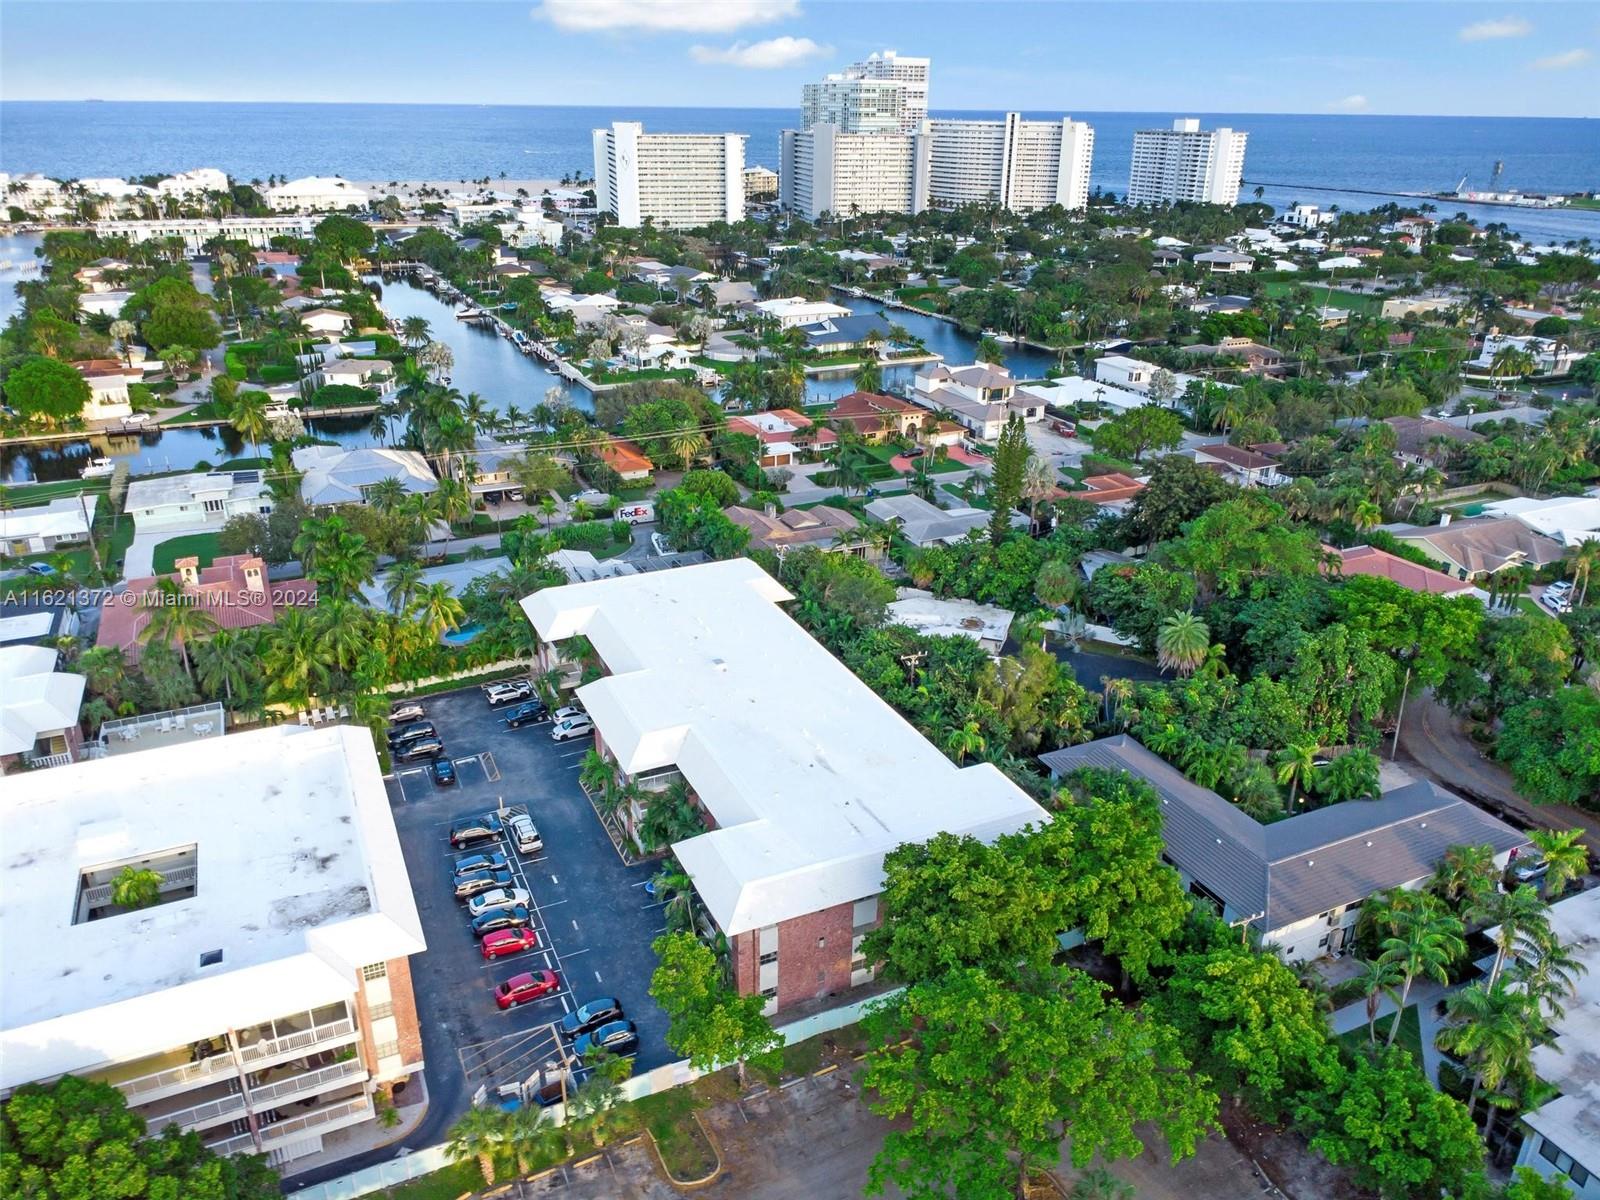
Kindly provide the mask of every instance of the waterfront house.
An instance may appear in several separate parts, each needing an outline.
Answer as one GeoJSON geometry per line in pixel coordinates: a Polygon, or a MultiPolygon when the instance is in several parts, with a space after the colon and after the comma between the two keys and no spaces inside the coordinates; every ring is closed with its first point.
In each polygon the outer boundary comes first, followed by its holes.
{"type": "Polygon", "coordinates": [[[341,336],[351,331],[354,321],[353,317],[343,310],[320,306],[301,309],[299,319],[307,331],[315,335],[324,336],[341,336]]]}
{"type": "Polygon", "coordinates": [[[811,301],[801,297],[785,297],[756,302],[753,307],[764,316],[774,321],[781,328],[785,329],[797,326],[814,324],[828,319],[849,317],[853,314],[848,308],[825,301],[811,301]]]}
{"type": "Polygon", "coordinates": [[[879,443],[889,438],[916,438],[923,428],[927,415],[922,408],[893,396],[857,390],[838,398],[825,417],[829,422],[850,424],[865,441],[879,443]]]}
{"type": "Polygon", "coordinates": [[[43,505],[0,509],[0,555],[19,556],[52,552],[62,546],[87,542],[100,497],[92,493],[79,496],[59,497],[43,505]]]}
{"type": "Polygon", "coordinates": [[[313,384],[318,387],[338,385],[365,387],[374,382],[389,378],[393,371],[393,365],[385,359],[339,358],[324,362],[314,371],[313,384]]]}
{"type": "Polygon", "coordinates": [[[294,450],[291,457],[296,470],[302,472],[301,495],[306,505],[364,504],[373,486],[383,480],[396,479],[407,494],[430,493],[437,489],[437,480],[424,457],[417,451],[400,449],[367,447],[348,450],[338,446],[314,445],[294,450]]]}
{"type": "Polygon", "coordinates": [[[1043,419],[1046,405],[1044,400],[1026,391],[1017,391],[1015,380],[1008,369],[1002,366],[979,362],[967,366],[951,367],[941,363],[919,370],[914,379],[913,399],[925,408],[949,412],[953,418],[980,439],[990,441],[997,439],[1008,419],[1014,412],[1030,423],[1043,419]]]}
{"type": "Polygon", "coordinates": [[[1257,375],[1281,374],[1283,355],[1275,349],[1255,343],[1251,339],[1242,337],[1226,337],[1216,344],[1198,344],[1184,347],[1184,352],[1191,355],[1218,360],[1217,365],[1224,367],[1235,366],[1245,374],[1257,375]]]}
{"type": "Polygon", "coordinates": [[[88,421],[121,419],[132,414],[132,406],[128,387],[142,379],[142,370],[128,367],[121,359],[94,359],[77,361],[72,364],[89,386],[91,394],[81,413],[82,419],[88,421]]]}
{"type": "Polygon", "coordinates": [[[260,469],[197,473],[134,480],[129,482],[124,509],[140,532],[156,529],[182,527],[220,527],[236,515],[268,515],[273,509],[271,494],[260,469]]]}
{"type": "Polygon", "coordinates": [[[998,658],[1002,652],[1015,616],[1010,610],[969,600],[939,598],[929,591],[912,587],[896,588],[896,599],[888,604],[888,620],[890,624],[907,626],[923,636],[964,637],[976,642],[991,657],[998,658]]]}

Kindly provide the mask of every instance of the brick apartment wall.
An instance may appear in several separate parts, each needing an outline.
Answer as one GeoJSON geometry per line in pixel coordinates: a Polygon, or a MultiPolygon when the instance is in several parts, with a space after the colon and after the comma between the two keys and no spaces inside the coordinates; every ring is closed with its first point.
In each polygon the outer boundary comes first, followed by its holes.
{"type": "Polygon", "coordinates": [[[778,989],[777,1008],[821,998],[831,993],[840,993],[849,989],[853,911],[853,903],[847,903],[782,922],[779,926],[778,989]]]}
{"type": "Polygon", "coordinates": [[[408,1065],[423,1062],[423,1047],[408,958],[388,959],[387,966],[394,1017],[396,1021],[402,1061],[408,1065]]]}
{"type": "Polygon", "coordinates": [[[756,994],[759,990],[759,952],[758,931],[749,931],[735,935],[730,941],[730,951],[732,959],[735,989],[742,995],[756,994]]]}

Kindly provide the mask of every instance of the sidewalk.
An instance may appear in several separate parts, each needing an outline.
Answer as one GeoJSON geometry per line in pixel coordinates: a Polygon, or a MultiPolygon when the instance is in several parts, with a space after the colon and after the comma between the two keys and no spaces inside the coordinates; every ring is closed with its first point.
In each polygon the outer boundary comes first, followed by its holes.
{"type": "MultiPolygon", "coordinates": [[[[1416,1005],[1418,1012],[1424,1071],[1430,1083],[1437,1088],[1439,1084],[1439,1068],[1442,1057],[1434,1044],[1437,1033],[1444,1023],[1437,1015],[1438,1002],[1458,990],[1462,985],[1442,986],[1430,980],[1420,980],[1413,985],[1407,1000],[1408,1006],[1416,1005]]],[[[1365,1031],[1367,1024],[1365,1000],[1358,1001],[1338,1010],[1329,1016],[1330,1029],[1337,1035],[1356,1030],[1365,1031]]],[[[1380,1001],[1376,1026],[1377,1036],[1381,1044],[1388,1034],[1389,1022],[1395,1011],[1394,1003],[1386,997],[1380,1001]]]]}

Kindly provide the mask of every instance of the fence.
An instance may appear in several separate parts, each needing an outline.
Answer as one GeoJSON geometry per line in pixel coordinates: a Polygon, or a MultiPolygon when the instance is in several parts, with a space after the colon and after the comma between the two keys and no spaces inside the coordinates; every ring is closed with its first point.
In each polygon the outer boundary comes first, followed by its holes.
{"type": "MultiPolygon", "coordinates": [[[[291,1193],[306,1200],[352,1200],[442,1169],[452,1164],[441,1145],[433,1145],[376,1166],[291,1193]]],[[[821,1012],[776,1029],[788,1045],[837,1030],[860,1020],[867,1008],[897,994],[904,989],[897,988],[849,1004],[821,1012]]],[[[622,1100],[632,1101],[691,1083],[705,1074],[684,1061],[678,1061],[630,1078],[620,1088],[622,1100]]],[[[546,1110],[558,1123],[565,1118],[559,1105],[546,1110]]]]}
{"type": "Polygon", "coordinates": [[[382,690],[385,694],[407,693],[417,689],[432,687],[445,683],[478,678],[505,671],[530,669],[530,661],[523,659],[506,659],[469,668],[443,675],[398,681],[385,686],[382,690]]]}

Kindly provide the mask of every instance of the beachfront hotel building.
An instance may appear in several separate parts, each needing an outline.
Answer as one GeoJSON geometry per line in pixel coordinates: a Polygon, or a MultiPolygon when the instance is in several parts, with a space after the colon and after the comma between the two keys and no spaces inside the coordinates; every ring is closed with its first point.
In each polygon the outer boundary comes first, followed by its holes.
{"type": "Polygon", "coordinates": [[[716,222],[737,222],[743,219],[745,198],[745,134],[646,134],[640,122],[614,122],[609,128],[593,130],[595,192],[599,210],[615,214],[618,225],[637,228],[647,219],[664,228],[697,228],[716,222]]]}
{"type": "MultiPolygon", "coordinates": [[[[862,937],[878,923],[885,853],[944,831],[989,839],[1049,819],[1038,805],[991,763],[956,766],[779,607],[792,596],[752,560],[737,559],[544,589],[521,602],[539,637],[540,670],[570,668],[562,647],[581,635],[600,660],[604,675],[576,690],[595,723],[595,748],[649,796],[684,780],[707,829],[672,846],[708,915],[729,941],[738,990],[764,996],[769,1013],[831,996],[872,980],[875,968],[860,952],[862,937]]],[[[622,815],[635,828],[649,800],[622,815]]]]}
{"type": "Polygon", "coordinates": [[[825,213],[840,216],[876,212],[917,213],[926,208],[928,191],[929,143],[923,134],[879,133],[847,133],[828,123],[805,129],[780,132],[780,202],[784,208],[814,221],[825,213]]]}
{"type": "Polygon", "coordinates": [[[1175,119],[1170,130],[1142,130],[1135,132],[1127,200],[1131,204],[1153,204],[1191,202],[1231,206],[1237,202],[1248,133],[1224,127],[1209,131],[1201,130],[1198,118],[1175,119]]]}
{"type": "Polygon", "coordinates": [[[0,898],[0,1099],[19,1086],[72,1074],[113,1084],[154,1133],[170,1124],[195,1133],[217,1153],[260,1153],[288,1173],[370,1146],[358,1128],[378,1120],[380,1089],[403,1108],[422,1099],[423,1052],[407,959],[426,947],[372,740],[359,725],[310,729],[289,725],[194,741],[180,728],[167,745],[10,777],[0,816],[0,898]],[[127,867],[155,872],[160,880],[157,901],[139,909],[118,907],[111,883],[127,867]]]}
{"type": "Polygon", "coordinates": [[[923,129],[929,141],[928,199],[934,206],[947,209],[970,203],[992,203],[1013,211],[1026,212],[1056,204],[1070,210],[1086,207],[1094,142],[1093,127],[1069,117],[1058,121],[1024,120],[1019,113],[1009,113],[1001,120],[933,119],[923,129]]]}

